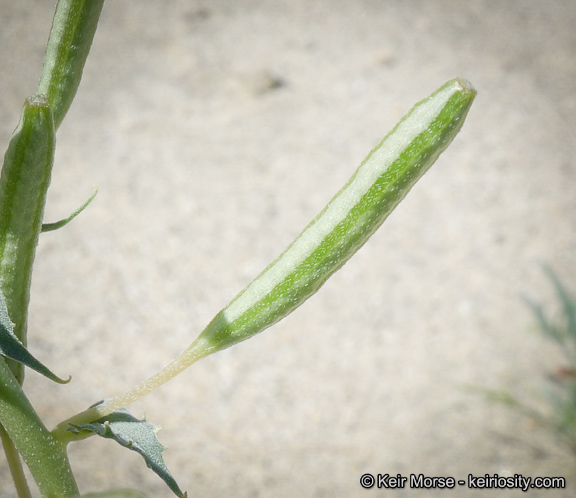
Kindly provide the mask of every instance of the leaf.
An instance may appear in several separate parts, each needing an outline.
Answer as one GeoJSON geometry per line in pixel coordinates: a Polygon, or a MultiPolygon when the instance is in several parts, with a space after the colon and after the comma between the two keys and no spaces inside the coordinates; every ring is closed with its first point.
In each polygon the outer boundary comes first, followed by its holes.
{"type": "Polygon", "coordinates": [[[557,296],[561,303],[566,323],[565,329],[567,338],[571,338],[572,340],[576,340],[576,302],[554,271],[548,266],[544,266],[544,270],[550,279],[555,289],[557,296]]]}
{"type": "Polygon", "coordinates": [[[563,315],[561,319],[549,319],[542,306],[528,298],[524,297],[524,301],[528,304],[535,316],[542,333],[559,344],[571,364],[576,364],[576,299],[568,290],[553,270],[546,265],[542,268],[550,280],[555,290],[557,297],[560,302],[563,315]]]}
{"type": "Polygon", "coordinates": [[[70,378],[66,380],[61,379],[29,353],[25,346],[17,338],[13,331],[14,326],[9,317],[4,297],[0,290],[0,354],[6,357],[19,362],[38,372],[53,381],[62,384],[68,383],[70,378]]]}
{"type": "Polygon", "coordinates": [[[144,420],[140,420],[131,415],[127,410],[122,409],[91,423],[79,424],[71,424],[69,430],[77,434],[83,431],[90,431],[104,438],[113,439],[121,445],[140,454],[144,459],[148,467],[158,475],[179,498],[185,498],[187,495],[181,491],[178,485],[170,473],[161,456],[165,448],[157,439],[156,434],[161,428],[144,420]]]}
{"type": "Polygon", "coordinates": [[[98,191],[97,188],[94,188],[94,192],[83,204],[70,215],[66,218],[52,223],[43,223],[41,230],[42,233],[56,230],[63,227],[73,220],[77,216],[90,204],[95,197],[98,191]]]}

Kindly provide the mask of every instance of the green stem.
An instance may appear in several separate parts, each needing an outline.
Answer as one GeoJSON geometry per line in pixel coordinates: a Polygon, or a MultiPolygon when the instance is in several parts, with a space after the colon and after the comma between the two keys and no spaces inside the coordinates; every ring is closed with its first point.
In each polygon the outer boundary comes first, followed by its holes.
{"type": "Polygon", "coordinates": [[[65,445],[55,440],[39,418],[23,392],[21,387],[4,361],[0,359],[0,422],[29,469],[43,497],[70,497],[77,496],[79,492],[67,457],[65,445]]]}
{"type": "MultiPolygon", "coordinates": [[[[33,262],[39,235],[42,229],[42,219],[53,162],[55,143],[55,130],[61,123],[75,96],[94,35],[104,0],[58,0],[37,95],[26,102],[20,123],[6,152],[0,180],[0,289],[3,293],[10,318],[14,323],[14,332],[22,344],[26,345],[27,318],[33,262]]],[[[69,464],[65,445],[56,441],[40,420],[20,387],[24,378],[24,369],[20,363],[0,358],[0,435],[17,490],[20,497],[30,496],[18,454],[19,452],[33,476],[43,497],[65,497],[78,495],[78,489],[69,464]]]]}
{"type": "Polygon", "coordinates": [[[43,69],[37,93],[45,95],[54,113],[55,129],[59,127],[73,100],[79,85],[84,67],[98,23],[104,0],[59,0],[57,6],[47,47],[43,69]]]}
{"type": "Polygon", "coordinates": [[[2,426],[0,426],[0,436],[9,467],[15,486],[19,498],[30,498],[31,496],[18,452],[9,436],[2,426]]]}

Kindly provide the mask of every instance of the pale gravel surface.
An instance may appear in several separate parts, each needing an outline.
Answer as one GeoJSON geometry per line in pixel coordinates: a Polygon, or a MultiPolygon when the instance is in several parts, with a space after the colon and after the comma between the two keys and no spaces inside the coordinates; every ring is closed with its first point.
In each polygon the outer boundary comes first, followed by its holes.
{"type": "MultiPolygon", "coordinates": [[[[183,488],[196,497],[518,496],[519,491],[471,491],[363,490],[357,482],[363,473],[447,475],[462,478],[474,474],[562,475],[569,478],[569,490],[530,491],[526,496],[569,497],[576,492],[573,456],[549,434],[526,419],[465,391],[466,384],[509,389],[525,400],[540,403],[544,376],[562,362],[556,350],[534,333],[532,317],[519,297],[521,293],[552,304],[552,292],[538,265],[548,261],[569,282],[575,282],[576,92],[576,4],[572,1],[342,1],[125,0],[107,2],[78,97],[60,131],[56,166],[46,214],[48,222],[63,217],[82,202],[96,183],[100,191],[93,205],[68,228],[42,236],[37,258],[30,320],[31,350],[61,375],[73,375],[72,384],[60,387],[30,372],[26,380],[29,394],[49,427],[103,397],[117,394],[158,370],[193,339],[213,315],[287,245],[349,177],[364,156],[411,106],[453,76],[467,77],[480,92],[460,136],[370,242],[301,309],[263,335],[205,360],[130,410],[162,426],[166,462],[183,488]]],[[[0,0],[0,138],[4,148],[16,123],[24,97],[34,93],[51,19],[52,1],[0,0]]],[[[92,439],[70,449],[82,491],[131,486],[157,498],[171,495],[135,454],[127,454],[110,442],[92,439]]],[[[0,497],[14,497],[4,458],[0,456],[0,497]]]]}

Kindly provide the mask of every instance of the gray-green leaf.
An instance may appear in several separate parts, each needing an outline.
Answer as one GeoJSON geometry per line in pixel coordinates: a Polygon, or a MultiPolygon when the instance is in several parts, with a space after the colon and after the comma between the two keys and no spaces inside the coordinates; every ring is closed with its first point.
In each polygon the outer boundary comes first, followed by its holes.
{"type": "Polygon", "coordinates": [[[55,382],[63,384],[69,382],[70,378],[66,380],[61,379],[29,353],[25,346],[17,338],[13,331],[13,324],[10,319],[4,297],[0,290],[0,354],[6,357],[19,362],[31,368],[55,382]]]}
{"type": "Polygon", "coordinates": [[[161,456],[165,448],[156,437],[159,427],[144,420],[140,420],[131,415],[127,410],[122,409],[92,423],[72,425],[69,430],[77,434],[83,431],[90,431],[104,438],[113,439],[121,445],[140,454],[144,459],[148,467],[161,477],[171,490],[180,498],[185,498],[187,495],[181,491],[178,485],[170,473],[161,456]]]}

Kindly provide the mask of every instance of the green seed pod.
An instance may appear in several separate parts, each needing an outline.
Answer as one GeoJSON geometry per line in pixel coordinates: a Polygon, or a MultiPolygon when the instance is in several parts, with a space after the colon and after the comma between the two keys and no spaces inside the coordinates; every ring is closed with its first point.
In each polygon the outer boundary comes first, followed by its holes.
{"type": "Polygon", "coordinates": [[[216,316],[192,344],[168,365],[149,379],[121,395],[104,401],[60,424],[53,433],[63,442],[71,437],[65,432],[69,424],[95,420],[126,406],[157,388],[199,359],[249,338],[282,319],[305,301],[362,246],[451,142],[459,131],[477,93],[470,83],[460,78],[448,82],[429,97],[416,105],[366,158],[349,181],[288,248],[216,316]]]}
{"type": "Polygon", "coordinates": [[[290,313],[316,292],[331,275],[343,265],[370,237],[451,142],[459,131],[476,94],[472,86],[465,80],[455,79],[448,82],[428,98],[417,104],[396,126],[367,157],[349,181],[287,249],[215,317],[189,349],[190,352],[206,354],[225,348],[244,340],[265,329],[290,313]]]}
{"type": "MultiPolygon", "coordinates": [[[[5,297],[9,315],[15,326],[14,333],[21,342],[26,346],[26,326],[32,268],[39,236],[41,229],[47,190],[50,182],[55,148],[55,132],[52,112],[44,96],[38,95],[26,100],[20,123],[12,138],[4,158],[4,163],[0,179],[0,288],[5,297]]],[[[21,364],[15,364],[10,360],[10,365],[19,381],[23,380],[23,369],[21,364]]]]}

